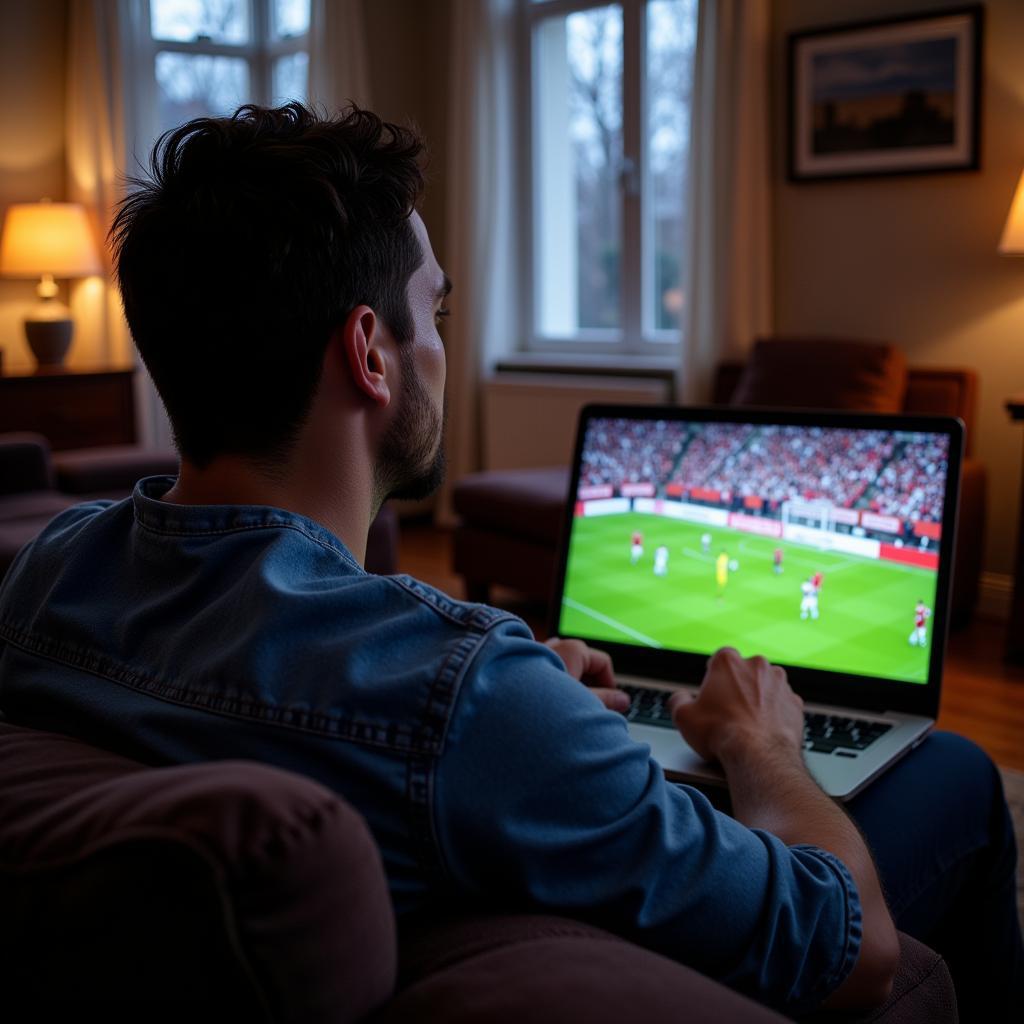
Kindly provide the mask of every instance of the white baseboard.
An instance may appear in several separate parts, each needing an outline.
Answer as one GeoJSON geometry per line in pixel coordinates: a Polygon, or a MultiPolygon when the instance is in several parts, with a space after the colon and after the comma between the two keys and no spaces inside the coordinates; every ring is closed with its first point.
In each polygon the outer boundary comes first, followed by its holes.
{"type": "Polygon", "coordinates": [[[988,572],[981,573],[977,613],[979,617],[1001,621],[1008,621],[1009,617],[1013,590],[1013,576],[1008,574],[988,572]]]}

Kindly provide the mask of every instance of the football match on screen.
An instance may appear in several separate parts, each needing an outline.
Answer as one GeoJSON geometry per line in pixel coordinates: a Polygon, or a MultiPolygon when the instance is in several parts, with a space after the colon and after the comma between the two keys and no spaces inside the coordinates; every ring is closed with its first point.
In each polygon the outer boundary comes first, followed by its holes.
{"type": "Polygon", "coordinates": [[[563,635],[708,654],[724,644],[786,664],[919,683],[927,681],[949,450],[946,435],[887,430],[649,420],[592,419],[586,430],[572,525],[559,627],[563,635]]]}

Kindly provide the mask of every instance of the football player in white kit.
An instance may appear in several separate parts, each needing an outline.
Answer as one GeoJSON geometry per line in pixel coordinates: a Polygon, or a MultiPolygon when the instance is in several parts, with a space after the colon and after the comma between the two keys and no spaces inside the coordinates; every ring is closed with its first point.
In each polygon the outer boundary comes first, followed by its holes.
{"type": "Polygon", "coordinates": [[[915,626],[909,637],[909,644],[923,647],[927,645],[927,630],[926,623],[931,614],[931,610],[919,599],[915,608],[915,626]]]}
{"type": "Polygon", "coordinates": [[[802,593],[802,597],[800,609],[800,615],[801,619],[806,619],[809,617],[816,620],[819,616],[818,601],[818,591],[811,578],[802,583],[801,587],[802,593]]]}
{"type": "Polygon", "coordinates": [[[702,550],[705,554],[709,553],[712,542],[712,535],[708,532],[704,532],[701,537],[701,542],[702,550]]]}
{"type": "Polygon", "coordinates": [[[667,574],[667,569],[669,554],[669,550],[667,546],[662,545],[655,550],[654,561],[654,572],[656,575],[663,576],[667,574]]]}

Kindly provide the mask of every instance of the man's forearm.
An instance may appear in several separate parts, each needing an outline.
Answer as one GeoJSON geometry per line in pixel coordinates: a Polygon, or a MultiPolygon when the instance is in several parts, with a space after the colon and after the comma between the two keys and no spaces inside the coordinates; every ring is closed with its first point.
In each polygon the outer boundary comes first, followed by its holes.
{"type": "Polygon", "coordinates": [[[800,753],[777,749],[761,752],[740,747],[721,760],[727,775],[735,818],[746,826],[771,832],[789,845],[804,843],[815,845],[837,856],[848,868],[858,887],[863,915],[863,937],[860,956],[852,974],[825,1005],[838,1007],[876,1004],[886,998],[898,953],[898,940],[871,856],[855,824],[818,786],[806,770],[800,753]]]}

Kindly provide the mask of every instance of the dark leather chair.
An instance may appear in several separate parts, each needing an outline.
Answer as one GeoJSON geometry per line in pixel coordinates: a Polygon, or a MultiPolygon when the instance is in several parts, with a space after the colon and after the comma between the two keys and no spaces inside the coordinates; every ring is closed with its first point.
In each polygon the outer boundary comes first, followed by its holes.
{"type": "MultiPolygon", "coordinates": [[[[596,1024],[743,1021],[758,1024],[783,1018],[689,969],[586,924],[552,916],[483,912],[422,914],[396,927],[379,852],[361,817],[340,798],[305,777],[251,762],[228,761],[150,768],[71,738],[0,722],[0,966],[5,1014],[24,1007],[34,1020],[71,1006],[97,1010],[105,1020],[180,1019],[180,1013],[221,1011],[230,1020],[332,1024],[354,1021],[535,1022],[589,1020],[596,1024]]],[[[893,994],[886,1006],[858,1020],[944,1024],[957,1021],[951,979],[939,955],[902,935],[902,962],[893,994]]]]}

